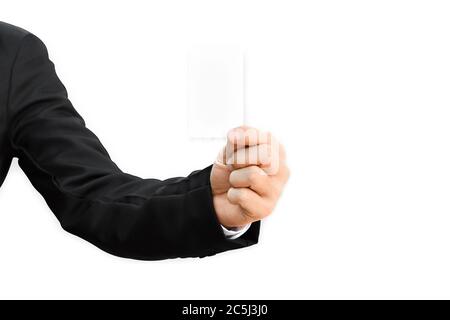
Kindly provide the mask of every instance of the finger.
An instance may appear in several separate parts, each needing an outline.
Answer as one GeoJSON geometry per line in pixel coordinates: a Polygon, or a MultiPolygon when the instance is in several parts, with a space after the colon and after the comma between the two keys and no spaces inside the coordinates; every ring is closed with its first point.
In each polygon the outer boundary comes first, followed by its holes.
{"type": "Polygon", "coordinates": [[[213,166],[210,175],[210,180],[211,188],[213,195],[221,194],[225,194],[231,186],[229,182],[229,177],[231,173],[231,172],[228,167],[222,164],[220,164],[216,162],[213,166]]]}
{"type": "Polygon", "coordinates": [[[262,196],[264,196],[274,192],[273,187],[271,184],[271,179],[264,170],[257,166],[251,166],[235,170],[230,174],[229,181],[232,187],[237,188],[249,188],[257,193],[262,196]]]}
{"type": "Polygon", "coordinates": [[[242,147],[255,145],[263,143],[268,143],[271,136],[272,135],[268,132],[254,128],[245,126],[241,126],[233,129],[228,132],[227,137],[230,144],[237,145],[238,147],[242,147]]]}
{"type": "Polygon", "coordinates": [[[235,152],[239,149],[260,144],[267,143],[270,141],[271,137],[270,133],[259,130],[258,129],[245,126],[241,126],[233,129],[228,132],[227,137],[226,154],[226,158],[230,158],[231,154],[235,152]]]}
{"type": "Polygon", "coordinates": [[[244,214],[255,221],[263,218],[269,215],[272,211],[271,202],[265,199],[252,190],[248,188],[229,188],[227,195],[228,199],[231,203],[239,205],[243,210],[243,214],[244,214]]]}
{"type": "Polygon", "coordinates": [[[252,165],[263,165],[267,166],[270,164],[271,158],[270,160],[271,155],[270,146],[266,144],[252,146],[245,148],[236,150],[227,160],[225,164],[230,165],[234,168],[232,169],[237,169],[245,167],[252,165]]]}
{"type": "Polygon", "coordinates": [[[270,192],[266,194],[265,195],[266,198],[271,199],[277,201],[281,194],[289,178],[289,170],[286,164],[281,164],[279,169],[278,170],[277,174],[268,176],[270,179],[270,192]]]}
{"type": "Polygon", "coordinates": [[[278,175],[282,167],[286,165],[286,154],[284,146],[276,140],[272,139],[270,146],[270,155],[268,163],[260,165],[260,166],[268,175],[273,176],[278,175]]]}
{"type": "Polygon", "coordinates": [[[226,164],[233,169],[238,169],[253,165],[260,166],[267,174],[271,175],[275,175],[279,172],[280,165],[284,163],[280,161],[280,157],[279,144],[277,142],[270,144],[263,144],[255,146],[248,147],[243,149],[239,149],[235,152],[226,160],[226,164]]]}

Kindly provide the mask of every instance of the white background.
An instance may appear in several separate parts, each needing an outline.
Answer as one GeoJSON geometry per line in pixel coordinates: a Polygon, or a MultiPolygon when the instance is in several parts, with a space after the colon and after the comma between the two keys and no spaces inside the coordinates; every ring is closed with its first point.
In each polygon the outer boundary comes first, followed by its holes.
{"type": "Polygon", "coordinates": [[[258,246],[201,259],[143,262],[116,258],[63,231],[43,200],[33,188],[15,162],[0,193],[0,298],[404,298],[450,298],[450,3],[446,1],[182,1],[0,1],[0,19],[29,29],[45,42],[74,104],[123,170],[144,177],[164,178],[182,175],[210,165],[222,143],[190,141],[186,133],[186,50],[194,43],[235,43],[245,48],[247,63],[247,103],[249,124],[272,131],[286,145],[292,176],[275,213],[264,222],[258,246]]]}

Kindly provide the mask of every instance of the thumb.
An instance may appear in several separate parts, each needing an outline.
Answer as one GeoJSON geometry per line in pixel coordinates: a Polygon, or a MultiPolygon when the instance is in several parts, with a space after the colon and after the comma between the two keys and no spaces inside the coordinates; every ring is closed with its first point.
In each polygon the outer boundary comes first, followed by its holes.
{"type": "Polygon", "coordinates": [[[210,179],[211,187],[213,195],[222,194],[226,193],[231,186],[229,180],[231,172],[230,168],[224,164],[218,159],[213,165],[211,172],[210,179]]]}

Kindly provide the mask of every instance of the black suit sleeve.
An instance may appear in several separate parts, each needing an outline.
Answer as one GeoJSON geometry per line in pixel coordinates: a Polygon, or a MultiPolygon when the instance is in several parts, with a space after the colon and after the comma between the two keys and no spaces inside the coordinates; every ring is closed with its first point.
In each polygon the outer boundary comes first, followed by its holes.
{"type": "Polygon", "coordinates": [[[8,109],[10,142],[20,165],[34,186],[42,195],[64,229],[115,255],[131,258],[151,260],[180,257],[201,257],[256,244],[259,232],[259,223],[255,223],[240,239],[226,240],[215,215],[209,179],[211,167],[193,173],[187,177],[164,180],[144,179],[123,173],[112,160],[96,136],[85,127],[84,121],[68,100],[66,90],[58,78],[43,43],[31,33],[23,38],[14,63],[10,86],[8,109]]]}

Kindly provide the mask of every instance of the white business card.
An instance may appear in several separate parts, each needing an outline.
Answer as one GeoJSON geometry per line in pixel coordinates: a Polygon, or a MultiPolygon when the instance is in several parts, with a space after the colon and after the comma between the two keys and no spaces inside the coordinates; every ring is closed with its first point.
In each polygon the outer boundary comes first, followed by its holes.
{"type": "Polygon", "coordinates": [[[230,129],[244,124],[245,119],[244,100],[244,53],[238,46],[224,45],[199,45],[191,48],[188,54],[188,66],[187,70],[188,92],[187,100],[188,110],[188,129],[190,138],[223,138],[230,129]]]}

